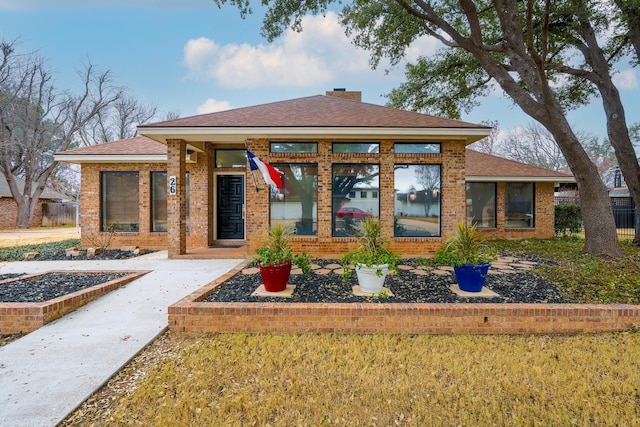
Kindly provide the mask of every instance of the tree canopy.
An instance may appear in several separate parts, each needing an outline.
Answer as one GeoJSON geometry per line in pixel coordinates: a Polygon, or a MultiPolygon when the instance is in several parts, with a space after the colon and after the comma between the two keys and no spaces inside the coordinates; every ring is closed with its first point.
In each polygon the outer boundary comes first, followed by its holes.
{"type": "MultiPolygon", "coordinates": [[[[341,19],[347,33],[353,37],[354,43],[371,52],[371,65],[376,67],[384,56],[396,65],[403,58],[408,48],[418,37],[435,37],[443,46],[433,55],[420,57],[415,63],[407,66],[406,81],[388,95],[390,104],[397,107],[443,115],[454,118],[476,106],[489,91],[499,88],[523,111],[545,127],[557,143],[578,183],[585,224],[585,252],[621,257],[606,188],[566,116],[567,110],[586,104],[596,94],[601,96],[608,121],[609,136],[621,164],[621,153],[627,153],[631,143],[619,97],[612,82],[613,66],[632,51],[640,46],[636,32],[640,7],[636,0],[597,1],[505,0],[445,0],[433,1],[411,0],[356,0],[345,2],[326,0],[276,0],[262,2],[268,6],[263,22],[263,34],[271,41],[289,27],[301,31],[302,16],[309,14],[325,13],[334,3],[342,5],[341,19]]],[[[242,14],[251,13],[249,0],[213,0],[219,6],[225,3],[236,5],[242,14]]],[[[629,160],[622,169],[627,181],[636,179],[633,162],[629,160]]]]}

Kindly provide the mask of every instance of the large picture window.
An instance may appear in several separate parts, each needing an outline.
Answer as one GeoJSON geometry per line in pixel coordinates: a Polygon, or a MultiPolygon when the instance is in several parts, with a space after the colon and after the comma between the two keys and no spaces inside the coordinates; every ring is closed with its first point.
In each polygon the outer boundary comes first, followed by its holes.
{"type": "Polygon", "coordinates": [[[296,235],[317,235],[317,198],[318,168],[317,164],[309,164],[279,163],[272,165],[284,173],[284,190],[278,190],[272,189],[270,196],[270,220],[271,226],[280,223],[293,228],[296,235]]]}
{"type": "Polygon", "coordinates": [[[138,172],[101,172],[101,223],[102,231],[135,232],[139,231],[139,176],[138,172]]]}
{"type": "Polygon", "coordinates": [[[467,223],[471,225],[475,225],[480,228],[492,228],[496,227],[496,184],[491,182],[487,183],[474,182],[466,183],[466,201],[467,223]]]}
{"type": "Polygon", "coordinates": [[[167,232],[167,172],[151,172],[151,184],[152,188],[151,197],[151,232],[167,232]]]}
{"type": "Polygon", "coordinates": [[[505,191],[505,228],[534,228],[534,200],[535,188],[533,183],[507,183],[505,191]]]}
{"type": "Polygon", "coordinates": [[[394,187],[395,191],[394,212],[394,237],[425,237],[440,236],[441,230],[440,218],[441,214],[441,165],[425,165],[397,164],[394,168],[394,187]]]}
{"type": "Polygon", "coordinates": [[[363,193],[379,192],[379,164],[334,164],[332,174],[332,197],[333,201],[332,208],[333,213],[332,230],[333,236],[355,236],[359,224],[368,217],[379,217],[379,198],[362,197],[363,193]],[[361,196],[357,198],[349,197],[351,193],[361,196]]]}

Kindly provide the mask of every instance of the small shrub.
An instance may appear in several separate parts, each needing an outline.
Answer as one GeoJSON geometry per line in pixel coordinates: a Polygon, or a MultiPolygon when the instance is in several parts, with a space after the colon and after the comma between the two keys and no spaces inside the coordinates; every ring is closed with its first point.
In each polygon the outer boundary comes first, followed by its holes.
{"type": "Polygon", "coordinates": [[[565,238],[569,235],[578,233],[582,230],[583,224],[580,205],[574,204],[567,204],[563,205],[555,205],[555,234],[558,235],[562,234],[565,238]]]}

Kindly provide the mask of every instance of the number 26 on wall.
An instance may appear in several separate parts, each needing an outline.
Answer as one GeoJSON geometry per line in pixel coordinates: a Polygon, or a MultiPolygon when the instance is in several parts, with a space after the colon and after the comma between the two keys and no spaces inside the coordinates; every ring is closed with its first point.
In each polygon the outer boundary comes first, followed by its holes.
{"type": "Polygon", "coordinates": [[[177,183],[176,176],[170,176],[169,179],[169,194],[172,195],[176,195],[177,193],[177,183]]]}

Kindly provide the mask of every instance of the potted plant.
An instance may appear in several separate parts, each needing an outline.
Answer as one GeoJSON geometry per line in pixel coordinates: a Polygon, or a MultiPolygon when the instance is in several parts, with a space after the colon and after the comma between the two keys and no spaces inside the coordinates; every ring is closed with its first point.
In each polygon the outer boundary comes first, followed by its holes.
{"type": "Polygon", "coordinates": [[[483,286],[490,267],[490,262],[496,258],[495,253],[490,247],[484,244],[484,240],[480,235],[475,225],[470,226],[464,223],[458,223],[456,234],[449,238],[442,249],[435,254],[434,261],[439,264],[447,264],[453,266],[456,279],[461,290],[469,292],[480,292],[483,286]]]}
{"type": "Polygon", "coordinates": [[[389,271],[397,271],[397,265],[400,260],[400,255],[391,251],[385,247],[387,241],[381,237],[382,224],[376,219],[370,216],[362,223],[357,232],[360,243],[360,247],[343,255],[341,259],[344,268],[343,277],[345,281],[350,277],[352,264],[354,266],[360,288],[364,292],[374,294],[381,292],[386,276],[389,271]]]}
{"type": "Polygon", "coordinates": [[[269,229],[263,246],[256,249],[257,255],[253,258],[258,265],[266,292],[279,292],[285,290],[291,272],[292,264],[297,265],[306,275],[311,270],[310,259],[306,252],[294,255],[290,243],[293,234],[293,230],[280,224],[277,224],[269,229]]]}

